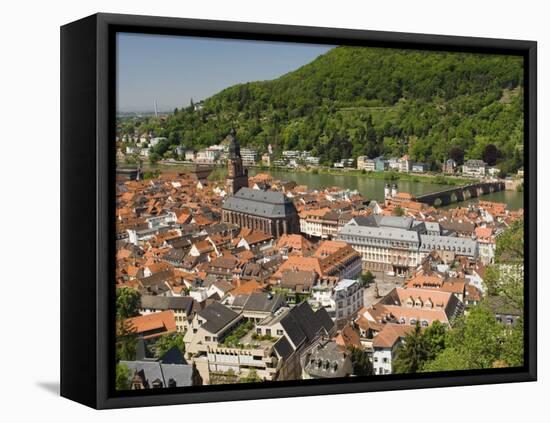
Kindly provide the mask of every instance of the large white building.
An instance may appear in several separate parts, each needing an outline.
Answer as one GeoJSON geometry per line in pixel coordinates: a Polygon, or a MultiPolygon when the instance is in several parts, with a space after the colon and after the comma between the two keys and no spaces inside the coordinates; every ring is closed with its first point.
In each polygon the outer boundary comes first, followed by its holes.
{"type": "Polygon", "coordinates": [[[376,165],[375,160],[371,159],[370,159],[366,156],[359,156],[357,159],[357,169],[361,170],[370,171],[374,172],[376,169],[376,165]]]}
{"type": "Polygon", "coordinates": [[[478,246],[477,241],[444,234],[440,227],[426,222],[417,221],[409,217],[385,216],[369,216],[367,217],[356,217],[340,229],[337,239],[348,243],[362,256],[363,266],[365,270],[392,272],[399,274],[404,274],[420,265],[421,261],[432,251],[444,252],[446,257],[460,255],[475,259],[478,254],[478,246]]]}
{"type": "Polygon", "coordinates": [[[486,172],[487,164],[481,160],[467,160],[462,167],[462,174],[465,176],[480,177],[485,176],[486,172]]]}
{"type": "Polygon", "coordinates": [[[257,164],[258,158],[258,153],[256,150],[249,148],[244,148],[244,147],[240,149],[240,152],[244,167],[245,166],[253,166],[257,164]]]}

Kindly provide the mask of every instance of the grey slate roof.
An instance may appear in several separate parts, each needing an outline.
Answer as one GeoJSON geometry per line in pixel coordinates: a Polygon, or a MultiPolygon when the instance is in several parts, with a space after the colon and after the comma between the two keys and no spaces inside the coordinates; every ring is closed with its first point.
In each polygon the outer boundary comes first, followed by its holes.
{"type": "Polygon", "coordinates": [[[334,326],[334,323],[324,308],[319,309],[315,313],[307,302],[303,302],[292,308],[281,320],[281,325],[294,345],[297,347],[304,342],[309,342],[313,340],[317,334],[323,331],[330,332],[334,326]]]}
{"type": "Polygon", "coordinates": [[[284,300],[283,296],[279,294],[275,294],[264,292],[256,292],[249,295],[247,300],[243,308],[244,311],[253,311],[274,313],[279,308],[284,305],[284,300]]]}
{"type": "Polygon", "coordinates": [[[278,355],[284,360],[286,360],[293,352],[294,351],[292,347],[288,341],[286,337],[282,336],[273,346],[273,347],[278,355]]]}
{"type": "Polygon", "coordinates": [[[187,251],[182,248],[171,248],[167,253],[162,256],[162,259],[167,261],[174,262],[182,262],[185,257],[187,253],[187,251]]]}
{"type": "Polygon", "coordinates": [[[426,235],[427,231],[440,232],[440,225],[436,222],[429,222],[415,221],[411,218],[390,216],[355,217],[352,223],[343,226],[338,235],[337,239],[356,245],[373,245],[378,247],[388,245],[393,241],[408,242],[410,247],[417,248],[422,252],[429,252],[433,250],[440,250],[456,252],[458,254],[474,257],[477,255],[477,241],[466,238],[438,235],[426,235]]]}
{"type": "Polygon", "coordinates": [[[193,298],[188,296],[165,296],[143,295],[141,298],[141,308],[149,309],[164,310],[185,310],[186,314],[190,314],[190,313],[193,308],[193,298]]]}
{"type": "Polygon", "coordinates": [[[216,333],[233,321],[239,316],[239,314],[227,307],[217,302],[213,302],[205,308],[198,313],[198,315],[207,321],[201,326],[210,333],[216,333]]]}
{"type": "Polygon", "coordinates": [[[248,301],[248,294],[238,294],[234,299],[231,305],[233,307],[237,308],[241,308],[245,306],[247,299],[248,301]]]}
{"type": "Polygon", "coordinates": [[[351,361],[346,352],[341,350],[339,346],[334,341],[329,341],[314,351],[309,358],[305,366],[305,371],[312,376],[320,378],[345,377],[351,374],[353,370],[351,361]]]}
{"type": "Polygon", "coordinates": [[[246,188],[242,188],[235,194],[227,198],[223,205],[223,209],[225,210],[249,214],[261,217],[272,218],[281,218],[297,212],[291,200],[286,197],[283,193],[274,191],[265,191],[246,188]]]}
{"type": "Polygon", "coordinates": [[[176,383],[175,387],[192,386],[193,382],[193,365],[169,364],[161,363],[160,365],[165,381],[165,386],[169,386],[169,382],[172,378],[176,383]]]}
{"type": "Polygon", "coordinates": [[[188,364],[183,355],[177,346],[173,346],[170,350],[166,351],[160,358],[158,361],[162,362],[164,364],[188,364]]]}
{"type": "Polygon", "coordinates": [[[427,252],[435,250],[439,250],[455,252],[457,254],[473,257],[477,256],[477,241],[467,238],[444,236],[420,235],[421,244],[420,247],[420,251],[427,252]]]}
{"type": "Polygon", "coordinates": [[[427,231],[441,233],[441,228],[438,222],[423,222],[425,226],[427,231]]]}
{"type": "Polygon", "coordinates": [[[419,241],[419,236],[418,232],[410,230],[394,228],[395,227],[376,227],[366,226],[344,225],[339,233],[338,238],[345,241],[349,241],[349,237],[356,237],[363,238],[357,242],[352,243],[368,243],[367,238],[374,239],[389,240],[413,242],[418,243],[419,241]]]}
{"type": "Polygon", "coordinates": [[[409,217],[391,216],[370,215],[368,216],[359,216],[352,218],[358,226],[382,227],[386,227],[400,229],[412,229],[414,224],[420,222],[415,222],[413,218],[409,217]]]}
{"type": "Polygon", "coordinates": [[[151,389],[153,381],[158,380],[162,381],[163,387],[168,387],[170,378],[176,382],[176,387],[192,386],[193,374],[193,366],[186,364],[166,364],[158,362],[140,361],[120,361],[120,363],[126,365],[130,370],[130,380],[133,378],[135,371],[143,372],[147,385],[151,389]]]}
{"type": "Polygon", "coordinates": [[[468,160],[463,164],[469,167],[484,167],[488,165],[482,160],[476,159],[472,159],[468,160]]]}

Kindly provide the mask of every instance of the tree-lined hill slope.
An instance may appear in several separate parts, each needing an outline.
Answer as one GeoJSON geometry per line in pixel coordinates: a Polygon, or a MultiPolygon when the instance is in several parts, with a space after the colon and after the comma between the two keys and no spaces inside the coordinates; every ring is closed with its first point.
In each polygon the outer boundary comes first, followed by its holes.
{"type": "Polygon", "coordinates": [[[254,146],[264,151],[269,143],[278,151],[289,149],[309,150],[327,164],[339,159],[364,155],[373,157],[380,154],[399,156],[408,152],[414,160],[435,164],[449,157],[450,148],[456,147],[463,150],[466,158],[481,158],[485,145],[494,144],[499,151],[499,164],[511,172],[522,165],[523,125],[523,63],[521,57],[358,47],[337,47],[304,66],[275,80],[254,82],[232,86],[205,100],[200,110],[188,107],[177,110],[163,122],[150,117],[133,129],[130,122],[121,126],[122,132],[153,131],[156,135],[169,137],[170,144],[198,148],[220,142],[234,125],[242,145],[254,146]]]}

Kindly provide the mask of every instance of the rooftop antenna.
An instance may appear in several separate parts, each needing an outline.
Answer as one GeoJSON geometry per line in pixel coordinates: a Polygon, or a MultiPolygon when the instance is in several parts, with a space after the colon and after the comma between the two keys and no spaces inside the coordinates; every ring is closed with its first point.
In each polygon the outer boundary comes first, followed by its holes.
{"type": "Polygon", "coordinates": [[[158,111],[157,102],[155,98],[154,103],[154,107],[155,117],[158,118],[158,111]]]}

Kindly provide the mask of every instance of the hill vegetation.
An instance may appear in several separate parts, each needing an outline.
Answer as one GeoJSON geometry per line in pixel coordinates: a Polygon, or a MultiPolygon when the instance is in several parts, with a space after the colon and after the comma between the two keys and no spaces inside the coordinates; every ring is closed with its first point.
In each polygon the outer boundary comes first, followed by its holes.
{"type": "Polygon", "coordinates": [[[264,153],[270,143],[276,152],[291,149],[307,150],[320,157],[324,165],[343,158],[355,158],[360,155],[374,157],[379,155],[398,156],[408,153],[413,160],[429,163],[434,169],[452,153],[461,159],[482,159],[488,145],[495,145],[496,151],[489,148],[497,163],[507,172],[514,171],[523,165],[523,66],[521,57],[342,46],[333,49],[306,65],[275,80],[254,82],[232,86],[205,100],[198,111],[192,105],[179,109],[162,121],[153,117],[136,121],[128,119],[119,122],[119,133],[124,134],[152,133],[169,138],[168,142],[157,146],[155,153],[160,156],[172,153],[171,146],[184,145],[189,148],[200,148],[220,142],[234,125],[242,145],[255,147],[264,153]]]}

